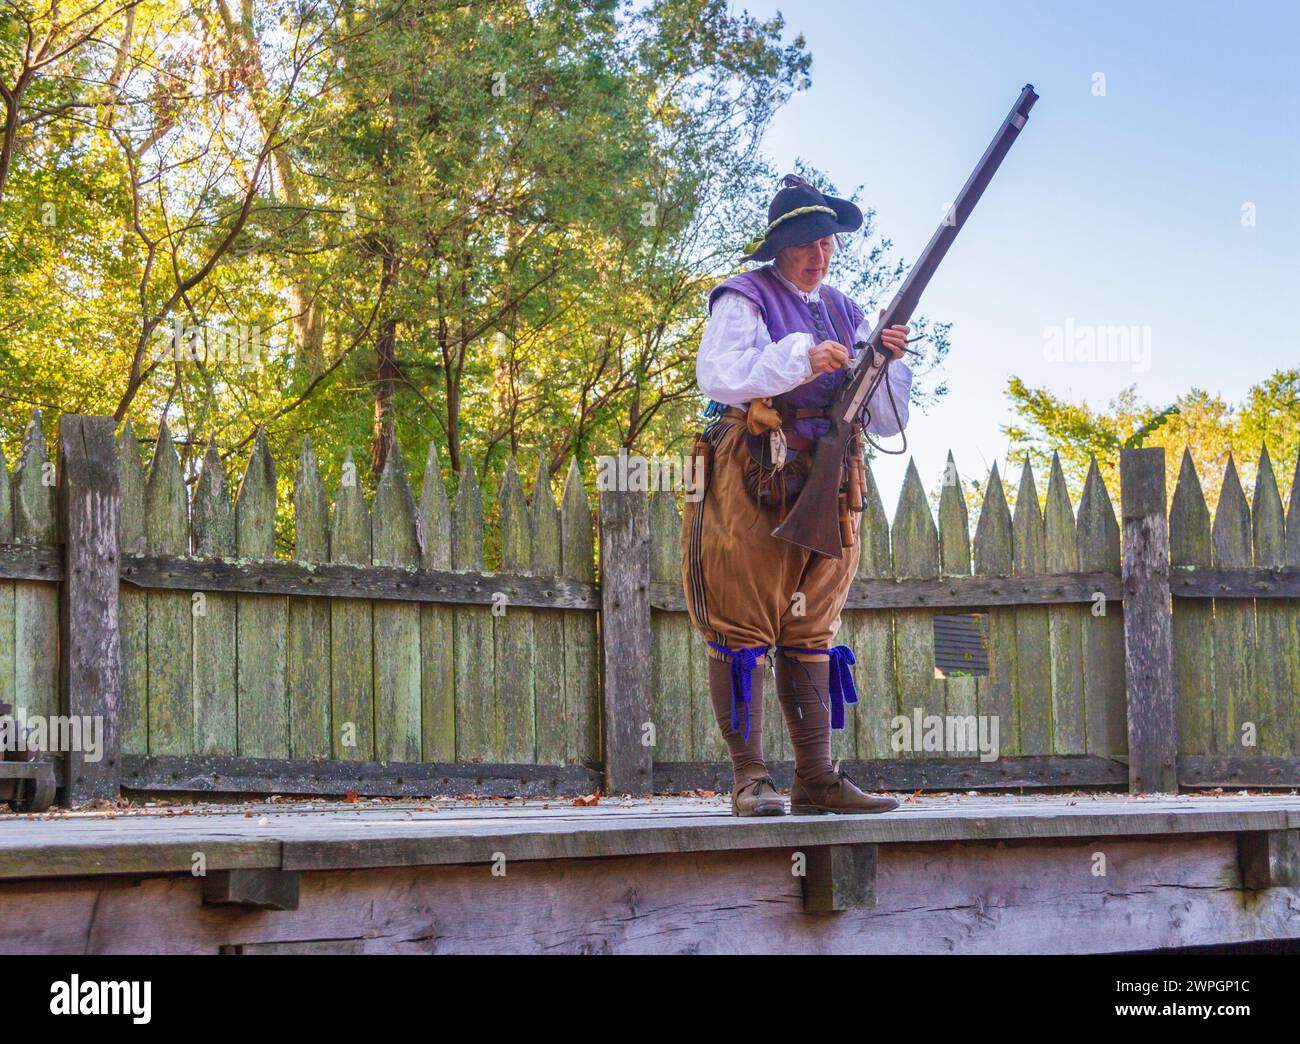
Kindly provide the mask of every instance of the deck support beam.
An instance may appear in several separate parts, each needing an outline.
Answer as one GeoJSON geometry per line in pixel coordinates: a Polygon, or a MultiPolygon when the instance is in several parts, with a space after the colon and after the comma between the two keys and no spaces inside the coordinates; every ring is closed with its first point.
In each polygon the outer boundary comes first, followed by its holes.
{"type": "Polygon", "coordinates": [[[231,905],[283,911],[293,911],[299,908],[300,876],[298,872],[264,868],[260,869],[237,869],[211,872],[203,880],[203,905],[231,905]]]}
{"type": "Polygon", "coordinates": [[[1289,888],[1300,888],[1300,829],[1285,829],[1241,833],[1237,835],[1238,857],[1243,887],[1250,889],[1263,889],[1276,887],[1289,888]]]}
{"type": "Polygon", "coordinates": [[[804,910],[811,913],[823,913],[873,909],[876,904],[876,889],[878,865],[878,844],[846,844],[811,847],[804,852],[806,858],[805,873],[802,879],[804,910]]]}

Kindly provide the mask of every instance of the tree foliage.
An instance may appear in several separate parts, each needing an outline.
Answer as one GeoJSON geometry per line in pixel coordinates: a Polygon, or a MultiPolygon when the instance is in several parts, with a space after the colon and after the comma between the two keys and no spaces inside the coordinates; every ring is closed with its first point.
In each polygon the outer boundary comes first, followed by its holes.
{"type": "Polygon", "coordinates": [[[1014,456],[1032,460],[1039,473],[1053,452],[1059,453],[1065,475],[1076,491],[1081,489],[1091,458],[1095,455],[1112,489],[1117,489],[1119,449],[1137,445],[1166,447],[1167,489],[1173,490],[1184,447],[1189,448],[1209,504],[1216,504],[1227,458],[1232,455],[1248,489],[1252,483],[1261,448],[1266,446],[1273,461],[1295,461],[1300,449],[1300,369],[1280,370],[1250,389],[1244,401],[1233,406],[1217,395],[1195,387],[1163,408],[1141,400],[1134,385],[1123,390],[1103,409],[1063,399],[1042,388],[1031,388],[1018,378],[1009,379],[1007,391],[1017,417],[1003,429],[1011,441],[1014,456]]]}
{"type": "MultiPolygon", "coordinates": [[[[738,249],[760,226],[778,175],[759,148],[774,111],[810,82],[811,58],[801,37],[787,40],[783,18],[757,19],[720,0],[558,3],[523,0],[0,0],[0,95],[5,103],[0,169],[0,437],[11,460],[29,411],[110,413],[148,438],[165,416],[190,474],[206,444],[239,459],[262,427],[281,461],[309,434],[331,481],[348,446],[366,450],[376,475],[395,438],[417,451],[436,438],[451,474],[472,466],[490,491],[509,454],[543,459],[553,476],[578,458],[626,447],[647,453],[684,451],[701,407],[693,372],[707,290],[736,269],[738,249]]],[[[837,260],[833,280],[868,304],[880,300],[904,273],[869,221],[837,260]]],[[[947,326],[918,321],[932,366],[947,349],[947,326]]]]}

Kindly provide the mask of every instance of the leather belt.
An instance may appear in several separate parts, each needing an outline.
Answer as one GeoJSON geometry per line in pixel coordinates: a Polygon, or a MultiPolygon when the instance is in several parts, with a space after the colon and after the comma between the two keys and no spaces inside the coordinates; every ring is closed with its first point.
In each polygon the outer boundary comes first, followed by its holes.
{"type": "Polygon", "coordinates": [[[792,449],[803,452],[810,452],[814,450],[815,446],[815,440],[807,438],[794,429],[782,427],[785,437],[787,445],[792,449]]]}
{"type": "MultiPolygon", "coordinates": [[[[782,430],[785,436],[787,444],[791,449],[802,452],[812,452],[815,448],[815,440],[807,438],[791,427],[782,426],[782,430]]],[[[789,412],[797,419],[807,419],[811,417],[828,417],[830,412],[828,408],[807,408],[789,412]]],[[[727,406],[724,410],[724,415],[743,421],[746,417],[746,411],[737,406],[727,406]]]]}

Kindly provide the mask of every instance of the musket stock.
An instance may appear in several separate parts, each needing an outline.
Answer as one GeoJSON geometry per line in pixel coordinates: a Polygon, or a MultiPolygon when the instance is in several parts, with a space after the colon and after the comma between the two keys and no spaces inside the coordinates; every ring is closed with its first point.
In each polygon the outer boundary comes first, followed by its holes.
{"type": "Polygon", "coordinates": [[[831,410],[830,429],[815,445],[811,468],[793,508],[771,535],[828,557],[842,558],[838,505],[838,497],[847,446],[862,412],[880,382],[886,380],[890,356],[880,345],[884,329],[909,322],[927,285],[1025,123],[1038,97],[1031,84],[1025,86],[941,223],[865,343],[860,344],[856,364],[837,394],[831,410]]]}

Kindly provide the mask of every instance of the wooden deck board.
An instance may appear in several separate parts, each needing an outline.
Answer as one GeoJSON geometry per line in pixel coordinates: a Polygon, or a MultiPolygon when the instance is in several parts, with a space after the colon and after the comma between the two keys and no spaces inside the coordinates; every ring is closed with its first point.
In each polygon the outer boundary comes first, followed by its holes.
{"type": "Polygon", "coordinates": [[[885,816],[735,819],[721,796],[602,800],[598,807],[577,807],[568,799],[474,802],[456,800],[200,804],[0,818],[0,953],[456,953],[460,952],[613,953],[1040,953],[1121,951],[1300,937],[1300,911],[1293,886],[1246,886],[1241,839],[1255,831],[1292,831],[1268,842],[1293,845],[1300,818],[1300,795],[1229,792],[1135,798],[1120,794],[984,795],[951,792],[913,797],[885,816]],[[815,846],[872,844],[874,904],[829,915],[807,909],[797,868],[815,846]],[[298,906],[284,911],[208,905],[193,868],[200,857],[207,871],[261,868],[301,872],[298,906]]]}
{"type": "Polygon", "coordinates": [[[589,809],[558,801],[468,804],[421,802],[345,806],[316,804],[231,806],[195,805],[139,810],[0,819],[0,879],[189,872],[196,852],[202,852],[209,869],[268,866],[299,870],[489,863],[499,851],[514,861],[725,851],[855,843],[901,844],[1224,833],[1300,828],[1300,796],[1263,794],[1134,798],[1119,796],[935,796],[908,800],[895,812],[877,816],[738,819],[730,816],[723,799],[689,798],[605,802],[589,809]]]}

